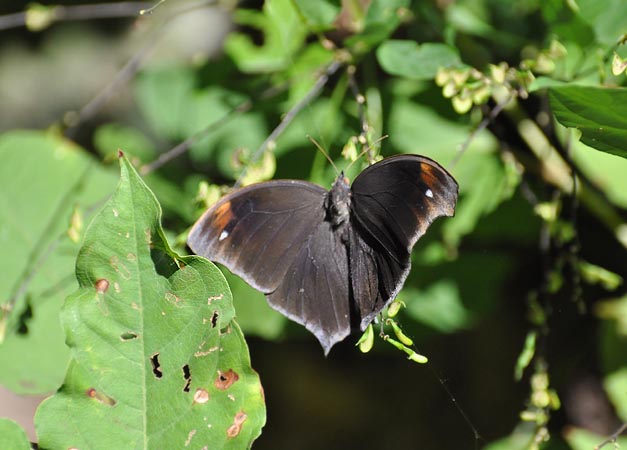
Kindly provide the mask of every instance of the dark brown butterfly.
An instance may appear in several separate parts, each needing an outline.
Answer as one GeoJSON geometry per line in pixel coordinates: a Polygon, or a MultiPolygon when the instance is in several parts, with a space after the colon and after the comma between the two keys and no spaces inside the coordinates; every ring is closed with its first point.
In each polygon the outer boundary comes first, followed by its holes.
{"type": "Polygon", "coordinates": [[[357,329],[364,330],[373,319],[399,292],[410,270],[410,253],[415,243],[438,216],[453,216],[458,194],[458,185],[451,175],[435,161],[419,155],[400,155],[385,159],[365,169],[349,187],[348,180],[340,173],[330,191],[309,182],[293,180],[278,180],[254,184],[227,195],[209,209],[194,225],[189,236],[188,245],[197,254],[224,265],[235,274],[266,295],[271,306],[292,320],[303,325],[316,336],[327,354],[333,345],[357,329]]]}

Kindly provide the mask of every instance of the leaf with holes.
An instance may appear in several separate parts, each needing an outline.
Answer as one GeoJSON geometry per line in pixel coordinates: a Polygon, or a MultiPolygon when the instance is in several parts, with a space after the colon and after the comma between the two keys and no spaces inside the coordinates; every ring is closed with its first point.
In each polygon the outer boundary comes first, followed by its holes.
{"type": "Polygon", "coordinates": [[[76,273],[80,288],[66,300],[61,316],[71,354],[71,360],[62,389],[41,405],[36,415],[36,425],[41,448],[203,448],[238,449],[250,447],[265,422],[265,407],[258,375],[251,369],[247,346],[234,317],[231,294],[223,277],[213,264],[199,257],[179,257],[169,248],[160,225],[161,210],[155,198],[126,159],[121,156],[121,181],[113,196],[89,227],[77,260],[76,273]]]}

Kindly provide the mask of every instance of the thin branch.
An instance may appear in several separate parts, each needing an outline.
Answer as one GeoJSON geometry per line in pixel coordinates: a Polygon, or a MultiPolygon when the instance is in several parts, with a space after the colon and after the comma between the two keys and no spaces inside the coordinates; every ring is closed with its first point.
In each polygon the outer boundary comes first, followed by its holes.
{"type": "Polygon", "coordinates": [[[456,155],[448,166],[449,169],[453,169],[467,149],[478,133],[485,129],[502,111],[509,102],[514,99],[514,96],[509,96],[500,103],[499,102],[470,134],[458,150],[456,155]]]}
{"type": "MultiPolygon", "coordinates": [[[[301,110],[305,107],[317,96],[333,74],[341,67],[343,63],[339,61],[334,61],[328,66],[323,74],[319,77],[314,85],[306,95],[295,105],[287,112],[279,124],[265,140],[250,158],[250,164],[255,163],[269,146],[272,145],[301,110]]],[[[247,169],[245,166],[233,187],[238,187],[246,173],[247,169]]]]}
{"type": "Polygon", "coordinates": [[[618,439],[618,438],[623,432],[627,430],[627,422],[623,423],[621,427],[613,433],[613,434],[600,444],[598,446],[594,447],[594,450],[598,450],[608,444],[615,443],[618,439]]]}
{"type": "MultiPolygon", "coordinates": [[[[46,7],[49,13],[49,24],[62,21],[85,20],[119,18],[131,18],[139,16],[141,10],[152,7],[152,2],[119,2],[121,3],[99,4],[90,4],[67,6],[59,5],[46,7]]],[[[28,11],[27,11],[0,16],[0,31],[26,26],[28,11]]]]}
{"type": "Polygon", "coordinates": [[[140,68],[143,61],[150,53],[157,44],[157,40],[149,40],[149,43],[132,56],[130,60],[119,70],[109,84],[105,87],[85,105],[81,109],[79,113],[66,120],[68,127],[65,132],[66,136],[71,137],[78,126],[95,116],[102,108],[115,94],[120,86],[127,84],[134,76],[140,68]]]}
{"type": "MultiPolygon", "coordinates": [[[[232,120],[240,114],[247,112],[252,108],[253,104],[252,100],[245,100],[233,108],[220,118],[208,125],[204,128],[169,150],[163,153],[153,162],[144,165],[140,168],[140,172],[143,176],[159,168],[188,151],[190,147],[200,140],[227,123],[232,120]]],[[[287,87],[285,85],[277,87],[272,87],[263,92],[259,97],[262,99],[272,97],[283,91],[287,87]]]]}
{"type": "Polygon", "coordinates": [[[110,100],[120,86],[124,85],[130,81],[138,71],[142,63],[159,42],[158,37],[163,33],[162,29],[178,16],[193,10],[205,7],[214,3],[217,0],[206,0],[187,5],[175,11],[159,26],[154,28],[147,44],[134,54],[124,66],[118,72],[107,86],[106,86],[80,110],[78,114],[70,117],[66,124],[68,127],[64,135],[71,137],[78,126],[96,115],[99,110],[110,100]]]}
{"type": "Polygon", "coordinates": [[[141,167],[140,172],[143,176],[161,167],[170,161],[183,154],[194,144],[209,134],[227,123],[238,115],[251,109],[253,104],[250,100],[246,100],[238,105],[222,117],[211,123],[201,130],[166,152],[161,154],[156,160],[141,167]]]}

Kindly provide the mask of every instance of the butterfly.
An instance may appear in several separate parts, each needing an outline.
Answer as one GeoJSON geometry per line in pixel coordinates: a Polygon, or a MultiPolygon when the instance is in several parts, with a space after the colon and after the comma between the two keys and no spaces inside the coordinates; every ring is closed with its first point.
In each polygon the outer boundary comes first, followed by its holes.
{"type": "Polygon", "coordinates": [[[410,254],[415,244],[435,219],[441,216],[453,216],[458,194],[458,184],[452,176],[436,162],[424,156],[406,154],[385,158],[362,171],[351,185],[342,172],[329,190],[310,182],[295,180],[276,180],[250,185],[228,194],[207,210],[194,225],[189,233],[188,244],[193,252],[223,265],[265,295],[270,306],[292,320],[303,325],[317,337],[326,355],[334,345],[358,329],[363,330],[398,294],[410,270],[410,254]]]}

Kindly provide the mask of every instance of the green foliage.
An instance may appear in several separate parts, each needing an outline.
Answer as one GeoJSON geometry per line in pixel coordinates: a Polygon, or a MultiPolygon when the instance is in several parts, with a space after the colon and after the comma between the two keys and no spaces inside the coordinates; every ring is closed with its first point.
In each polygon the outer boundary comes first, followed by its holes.
{"type": "Polygon", "coordinates": [[[0,382],[15,392],[24,393],[46,393],[60,385],[67,362],[68,352],[64,345],[58,315],[63,300],[75,287],[73,273],[78,244],[68,236],[73,211],[77,206],[85,222],[89,217],[89,208],[103,200],[113,187],[115,178],[92,158],[70,142],[57,136],[34,131],[13,131],[0,136],[0,176],[1,184],[0,245],[11,258],[9,263],[3,265],[3,275],[0,279],[0,290],[3,294],[3,306],[0,314],[0,382]]]}
{"type": "Polygon", "coordinates": [[[245,342],[234,317],[229,288],[215,266],[200,257],[178,257],[169,247],[160,225],[160,209],[153,195],[137,175],[127,159],[121,157],[121,181],[113,195],[90,225],[79,253],[76,268],[79,289],[68,298],[60,315],[72,357],[62,388],[39,407],[36,420],[40,445],[45,448],[176,448],[194,442],[196,446],[211,445],[220,448],[249,448],[265,421],[265,411],[258,376],[252,371],[245,342]],[[117,427],[126,428],[126,433],[111,433],[117,427]]]}
{"type": "Polygon", "coordinates": [[[627,89],[615,88],[611,89],[603,88],[575,86],[551,87],[550,91],[551,106],[557,118],[563,125],[579,129],[582,134],[581,139],[583,143],[596,149],[627,158],[627,132],[625,126],[624,118],[627,114],[627,89]]]}
{"type": "Polygon", "coordinates": [[[30,443],[23,429],[16,423],[12,420],[1,418],[0,421],[0,447],[2,448],[14,450],[30,450],[31,448],[30,443]]]}
{"type": "Polygon", "coordinates": [[[447,68],[459,64],[459,56],[453,48],[444,44],[430,43],[419,45],[413,41],[392,40],[390,39],[377,48],[377,54],[378,60],[384,70],[390,74],[397,75],[417,80],[430,79],[434,79],[440,68],[447,68]]]}
{"type": "MultiPolygon", "coordinates": [[[[0,287],[0,383],[18,393],[58,392],[41,406],[36,419],[41,448],[177,448],[181,447],[245,448],[258,436],[266,418],[259,382],[271,385],[272,405],[286,404],[288,423],[269,423],[271,442],[256,441],[260,449],[341,447],[380,448],[474,448],[480,444],[464,439],[459,422],[446,415],[446,398],[430,398],[433,380],[404,356],[424,362],[423,350],[486,440],[486,449],[590,449],[607,439],[570,424],[580,403],[566,395],[580,374],[593,374],[621,421],[626,421],[627,269],[627,161],[626,112],[627,3],[622,0],[412,2],[408,0],[268,0],[258,7],[224,2],[208,7],[168,0],[140,18],[132,11],[134,35],[127,37],[118,18],[106,38],[90,29],[56,24],[73,6],[27,6],[24,24],[39,40],[27,45],[9,31],[0,51],[0,97],[9,114],[0,115],[0,241],[5,257],[0,287]],[[344,348],[323,360],[304,331],[270,308],[259,293],[237,278],[196,257],[184,256],[186,232],[207,206],[234,186],[275,178],[306,179],[328,187],[338,173],[307,138],[312,136],[352,180],[373,159],[397,153],[420,153],[441,162],[460,184],[456,217],[434,223],[412,252],[413,268],[399,297],[406,306],[368,329],[357,355],[370,364],[361,370],[344,348]],[[311,436],[311,419],[317,412],[340,423],[349,443],[325,437],[323,424],[311,436]],[[122,158],[122,182],[85,234],[86,225],[114,189],[118,149],[122,149],[143,178],[122,158]],[[262,378],[253,373],[240,326],[247,337],[283,343],[280,348],[251,339],[262,378]],[[95,116],[76,114],[100,89],[106,94],[95,116]],[[178,38],[194,57],[170,59],[165,48],[178,38]],[[121,67],[130,54],[137,58],[113,82],[104,67],[121,67]],[[291,379],[301,367],[309,383],[332,380],[317,390],[291,379]],[[204,23],[199,34],[188,21],[219,11],[218,19],[204,23]],[[389,401],[399,412],[390,423],[378,412],[389,401]],[[215,52],[195,54],[192,47],[215,42],[215,52]],[[229,17],[234,25],[222,35],[211,34],[229,17]],[[40,128],[55,123],[48,131],[19,131],[6,128],[40,128]],[[552,417],[556,408],[567,427],[557,426],[552,417]],[[418,392],[421,401],[404,405],[409,394],[418,392]],[[238,378],[227,390],[215,386],[232,378],[238,378]],[[82,117],[77,127],[65,129],[71,118],[82,117]],[[375,345],[378,332],[392,345],[375,345]],[[180,20],[174,35],[166,32],[180,20]]],[[[0,448],[7,438],[22,446],[24,437],[12,422],[1,421],[0,448]]]]}

